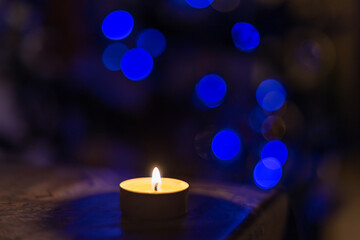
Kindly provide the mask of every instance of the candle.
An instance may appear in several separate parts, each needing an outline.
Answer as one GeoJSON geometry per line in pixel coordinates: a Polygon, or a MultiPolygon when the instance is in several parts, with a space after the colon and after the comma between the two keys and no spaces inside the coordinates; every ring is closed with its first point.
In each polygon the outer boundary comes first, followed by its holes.
{"type": "Polygon", "coordinates": [[[126,180],[120,183],[120,207],[123,215],[130,218],[145,219],[169,219],[179,217],[185,215],[187,211],[188,194],[189,184],[181,180],[170,178],[161,178],[158,168],[154,168],[152,175],[152,177],[145,177],[126,180]]]}

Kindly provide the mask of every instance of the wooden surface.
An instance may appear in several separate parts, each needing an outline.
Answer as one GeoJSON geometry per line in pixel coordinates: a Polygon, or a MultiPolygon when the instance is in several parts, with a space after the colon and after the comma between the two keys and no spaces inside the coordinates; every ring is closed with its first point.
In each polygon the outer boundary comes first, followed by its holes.
{"type": "Polygon", "coordinates": [[[229,184],[190,181],[189,212],[184,218],[165,221],[136,221],[122,218],[119,203],[119,183],[127,178],[136,177],[110,170],[62,168],[42,169],[9,166],[0,168],[0,239],[50,239],[54,240],[59,239],[223,239],[227,238],[246,239],[281,239],[286,216],[287,202],[285,195],[272,192],[263,192],[248,186],[229,184]]]}

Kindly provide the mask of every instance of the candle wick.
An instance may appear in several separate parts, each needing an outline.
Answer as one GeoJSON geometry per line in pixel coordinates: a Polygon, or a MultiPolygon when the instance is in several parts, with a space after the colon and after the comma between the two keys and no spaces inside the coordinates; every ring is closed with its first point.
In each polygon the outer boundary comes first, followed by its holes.
{"type": "Polygon", "coordinates": [[[154,188],[156,192],[158,189],[158,183],[155,183],[155,184],[154,188]]]}

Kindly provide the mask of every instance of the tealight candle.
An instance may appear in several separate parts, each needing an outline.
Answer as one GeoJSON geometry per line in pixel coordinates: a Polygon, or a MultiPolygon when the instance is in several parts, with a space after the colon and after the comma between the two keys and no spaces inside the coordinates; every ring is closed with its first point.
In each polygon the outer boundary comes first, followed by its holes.
{"type": "Polygon", "coordinates": [[[181,180],[170,178],[161,178],[158,168],[154,168],[152,177],[145,177],[126,180],[120,183],[120,207],[123,215],[130,218],[145,219],[167,219],[179,217],[185,215],[187,211],[188,195],[189,184],[181,180]]]}

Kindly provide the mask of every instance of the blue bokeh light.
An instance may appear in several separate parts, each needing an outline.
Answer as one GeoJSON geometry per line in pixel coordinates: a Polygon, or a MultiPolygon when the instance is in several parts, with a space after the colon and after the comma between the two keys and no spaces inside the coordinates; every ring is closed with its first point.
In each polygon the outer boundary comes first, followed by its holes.
{"type": "Polygon", "coordinates": [[[213,154],[219,159],[221,160],[230,161],[237,159],[241,153],[242,149],[241,141],[239,136],[238,135],[238,134],[231,130],[223,130],[216,134],[212,141],[211,145],[213,154]]]}
{"type": "Polygon", "coordinates": [[[197,96],[203,104],[210,108],[214,108],[218,106],[222,103],[225,96],[227,90],[227,86],[223,78],[216,74],[210,74],[203,77],[196,86],[195,90],[197,96]]]}
{"type": "Polygon", "coordinates": [[[256,98],[259,105],[264,109],[268,111],[274,111],[280,109],[283,105],[285,101],[286,97],[286,93],[284,88],[282,84],[276,80],[272,79],[267,79],[260,83],[256,91],[256,98]]]}
{"type": "Polygon", "coordinates": [[[282,168],[281,163],[275,158],[270,158],[272,157],[268,158],[265,158],[259,161],[255,167],[254,169],[253,176],[255,182],[257,186],[263,189],[269,189],[273,187],[280,181],[282,174],[282,168]]]}
{"type": "Polygon", "coordinates": [[[212,0],[186,0],[186,1],[191,7],[198,8],[204,8],[209,6],[214,1],[212,0]]]}
{"type": "Polygon", "coordinates": [[[125,38],[130,34],[132,30],[134,25],[134,21],[133,18],[129,12],[121,10],[117,11],[115,11],[107,15],[104,20],[102,24],[102,28],[104,35],[108,38],[112,40],[120,40],[125,38]]]}
{"type": "Polygon", "coordinates": [[[261,157],[262,159],[270,157],[278,159],[279,161],[282,165],[286,162],[288,155],[288,151],[285,144],[282,142],[278,140],[273,141],[269,142],[263,147],[263,148],[261,152],[261,157]]]}
{"type": "Polygon", "coordinates": [[[159,30],[155,29],[145,29],[139,36],[137,42],[137,46],[138,48],[142,48],[149,52],[150,53],[152,57],[157,57],[161,55],[165,49],[166,45],[166,41],[165,37],[159,30]]]}
{"type": "Polygon", "coordinates": [[[246,52],[253,52],[255,48],[259,45],[260,41],[260,35],[257,29],[252,25],[248,23],[241,22],[235,24],[232,29],[232,35],[233,41],[236,47],[237,48],[241,51],[246,52]]]}
{"type": "Polygon", "coordinates": [[[265,120],[267,117],[263,109],[262,110],[259,106],[255,106],[250,113],[248,119],[249,126],[253,129],[252,130],[258,133],[262,133],[262,125],[265,120]]]}
{"type": "Polygon", "coordinates": [[[109,70],[113,71],[117,71],[121,70],[121,60],[124,54],[128,51],[128,47],[125,44],[121,43],[111,43],[104,51],[102,57],[102,61],[105,67],[109,70]]]}
{"type": "Polygon", "coordinates": [[[145,50],[141,48],[135,48],[126,52],[123,57],[121,61],[121,67],[122,71],[127,78],[131,80],[137,81],[142,80],[148,76],[151,72],[153,68],[153,60],[150,54],[145,50]]]}

